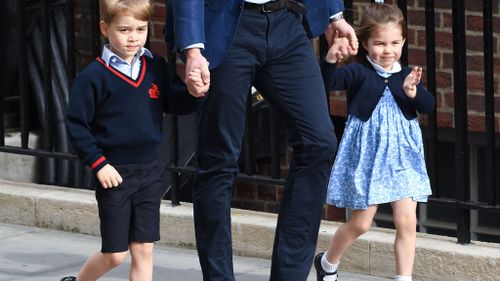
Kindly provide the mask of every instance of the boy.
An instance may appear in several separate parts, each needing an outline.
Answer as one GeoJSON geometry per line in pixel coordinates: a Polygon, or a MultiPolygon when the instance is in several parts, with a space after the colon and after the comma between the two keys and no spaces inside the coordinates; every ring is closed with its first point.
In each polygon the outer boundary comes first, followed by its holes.
{"type": "MultiPolygon", "coordinates": [[[[100,0],[100,31],[109,40],[109,44],[104,46],[102,55],[84,69],[74,80],[67,112],[67,128],[74,147],[84,164],[88,165],[96,174],[98,181],[96,188],[96,197],[98,204],[102,245],[101,251],[90,257],[82,267],[77,277],[72,276],[64,277],[61,281],[83,281],[96,280],[123,261],[129,249],[131,254],[130,280],[152,280],[153,263],[152,258],[153,242],[159,240],[159,209],[162,195],[164,191],[160,185],[163,168],[159,160],[159,146],[162,140],[162,107],[166,112],[179,114],[194,112],[201,101],[186,93],[185,87],[173,73],[169,73],[166,62],[143,47],[147,38],[148,22],[152,14],[152,7],[149,0],[100,0]]],[[[187,76],[194,81],[202,81],[199,72],[193,72],[187,76]]]]}

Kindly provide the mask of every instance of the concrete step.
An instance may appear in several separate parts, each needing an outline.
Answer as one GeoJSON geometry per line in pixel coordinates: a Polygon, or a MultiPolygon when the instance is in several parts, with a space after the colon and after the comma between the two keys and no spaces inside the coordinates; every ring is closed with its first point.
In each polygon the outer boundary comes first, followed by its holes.
{"type": "MultiPolygon", "coordinates": [[[[97,205],[92,191],[0,180],[0,222],[39,227],[94,235],[98,235],[97,205]]],[[[414,273],[414,280],[431,280],[448,281],[473,280],[500,281],[500,244],[477,242],[467,245],[457,245],[454,238],[418,233],[414,273]]],[[[391,277],[395,275],[393,251],[394,231],[375,227],[360,237],[347,252],[342,261],[342,271],[382,277],[391,277]]],[[[270,259],[276,221],[276,214],[232,209],[233,235],[233,247],[235,255],[270,259]]],[[[171,207],[168,202],[163,202],[161,209],[161,239],[158,245],[181,247],[194,250],[194,233],[191,204],[185,203],[177,207],[171,207]]],[[[333,234],[340,224],[334,222],[322,221],[318,243],[318,251],[325,250],[333,234]]]]}

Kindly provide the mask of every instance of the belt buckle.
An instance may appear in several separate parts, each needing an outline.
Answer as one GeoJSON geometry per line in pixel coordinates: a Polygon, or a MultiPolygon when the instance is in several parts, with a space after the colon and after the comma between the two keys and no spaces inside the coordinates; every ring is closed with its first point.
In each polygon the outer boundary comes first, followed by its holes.
{"type": "Polygon", "coordinates": [[[266,14],[269,13],[274,12],[271,10],[267,10],[265,6],[266,3],[262,4],[261,5],[261,12],[266,14]]]}

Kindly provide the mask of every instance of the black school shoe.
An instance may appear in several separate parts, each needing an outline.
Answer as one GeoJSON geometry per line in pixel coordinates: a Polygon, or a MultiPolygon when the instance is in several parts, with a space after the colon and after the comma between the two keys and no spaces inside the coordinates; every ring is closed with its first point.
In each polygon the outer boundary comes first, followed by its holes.
{"type": "Polygon", "coordinates": [[[68,277],[64,277],[59,281],[76,281],[77,279],[76,277],[72,276],[66,276],[68,277]]]}
{"type": "Polygon", "coordinates": [[[333,272],[327,272],[323,270],[321,263],[322,255],[323,257],[324,253],[318,253],[314,259],[314,266],[316,270],[317,281],[323,281],[323,278],[326,276],[331,275],[335,275],[335,280],[337,280],[337,271],[333,272]]]}

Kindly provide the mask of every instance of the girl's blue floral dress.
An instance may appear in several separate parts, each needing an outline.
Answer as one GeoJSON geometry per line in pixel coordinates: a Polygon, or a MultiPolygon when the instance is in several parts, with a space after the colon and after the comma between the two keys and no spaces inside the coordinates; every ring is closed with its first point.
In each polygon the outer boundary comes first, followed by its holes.
{"type": "MultiPolygon", "coordinates": [[[[327,203],[338,207],[356,209],[365,209],[371,205],[393,202],[401,199],[410,198],[419,202],[426,202],[428,197],[431,193],[430,183],[426,169],[421,131],[417,118],[411,120],[407,120],[396,103],[388,87],[386,87],[382,97],[374,110],[370,119],[365,122],[349,114],[343,137],[340,144],[330,177],[327,196],[327,203]]],[[[400,64],[396,62],[391,73],[384,71],[383,68],[369,60],[380,75],[386,77],[401,70],[400,64]]]]}

